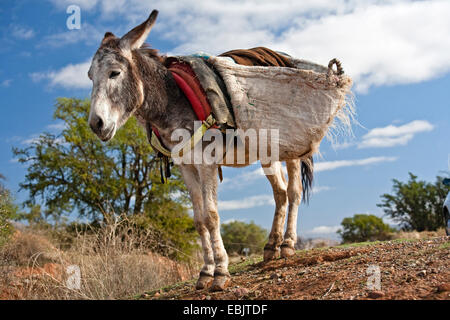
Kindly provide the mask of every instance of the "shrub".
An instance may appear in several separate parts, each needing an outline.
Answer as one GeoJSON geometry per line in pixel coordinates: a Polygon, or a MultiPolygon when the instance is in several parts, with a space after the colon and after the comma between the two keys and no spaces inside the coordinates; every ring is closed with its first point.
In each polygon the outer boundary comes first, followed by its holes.
{"type": "Polygon", "coordinates": [[[249,223],[238,221],[234,221],[221,225],[221,233],[225,248],[229,254],[232,253],[238,253],[242,254],[244,248],[249,248],[251,253],[258,253],[262,252],[267,238],[267,231],[254,223],[253,221],[249,223]]]}
{"type": "Polygon", "coordinates": [[[384,223],[382,219],[374,215],[360,214],[356,214],[350,218],[348,217],[343,219],[341,223],[342,227],[338,232],[342,238],[344,243],[355,242],[359,242],[381,240],[386,240],[390,239],[390,233],[392,230],[388,225],[384,223]]]}
{"type": "MultiPolygon", "coordinates": [[[[12,224],[11,226],[10,220],[16,217],[18,211],[18,207],[14,204],[13,199],[8,189],[6,189],[0,182],[0,246],[4,245],[8,240],[14,230],[12,224]]],[[[0,173],[0,180],[5,179],[0,173]]]]}
{"type": "Polygon", "coordinates": [[[382,194],[382,203],[376,205],[384,210],[385,214],[398,223],[403,231],[435,231],[443,226],[442,206],[447,195],[450,191],[450,187],[443,184],[444,177],[436,176],[436,181],[433,183],[418,180],[418,177],[409,172],[409,179],[406,183],[395,179],[393,181],[393,194],[382,194]]]}
{"type": "Polygon", "coordinates": [[[57,248],[51,244],[51,242],[43,232],[36,230],[23,229],[25,230],[16,230],[13,236],[10,237],[8,242],[4,244],[1,251],[0,260],[2,263],[6,263],[11,266],[26,266],[32,263],[44,264],[49,262],[53,262],[54,254],[58,252],[57,248]]]}
{"type": "Polygon", "coordinates": [[[139,243],[134,243],[133,247],[140,247],[157,254],[175,260],[187,262],[196,258],[199,247],[197,243],[198,235],[195,229],[193,220],[184,210],[164,210],[155,212],[132,215],[112,215],[108,217],[103,221],[95,220],[91,222],[72,222],[68,224],[47,228],[41,224],[38,228],[46,228],[54,241],[58,243],[61,249],[70,249],[74,244],[74,240],[80,236],[91,236],[101,232],[110,225],[114,224],[122,236],[122,241],[126,242],[131,245],[130,239],[139,239],[139,243]]]}

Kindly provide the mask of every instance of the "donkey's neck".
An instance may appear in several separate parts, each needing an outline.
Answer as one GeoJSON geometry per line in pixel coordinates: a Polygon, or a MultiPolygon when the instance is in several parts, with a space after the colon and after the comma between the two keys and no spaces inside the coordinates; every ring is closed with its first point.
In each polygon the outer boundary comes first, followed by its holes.
{"type": "Polygon", "coordinates": [[[165,143],[170,145],[169,141],[171,133],[176,129],[183,128],[193,131],[193,123],[196,119],[196,116],[184,94],[177,85],[170,71],[161,63],[140,53],[137,51],[133,56],[138,70],[140,79],[142,80],[144,93],[144,103],[136,112],[136,116],[141,123],[150,124],[150,126],[157,128],[165,143]]]}

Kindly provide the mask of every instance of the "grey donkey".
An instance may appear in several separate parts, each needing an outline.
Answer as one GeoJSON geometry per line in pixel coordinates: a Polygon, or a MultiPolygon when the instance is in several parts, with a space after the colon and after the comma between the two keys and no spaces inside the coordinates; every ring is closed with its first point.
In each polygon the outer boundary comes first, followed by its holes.
{"type": "MultiPolygon", "coordinates": [[[[132,116],[136,117],[139,123],[147,129],[151,127],[158,129],[162,141],[167,148],[171,149],[179,142],[172,140],[172,133],[177,129],[186,129],[193,135],[196,116],[188,100],[179,88],[170,72],[163,64],[163,58],[143,44],[155,23],[158,12],[154,9],[147,20],[120,38],[107,31],[92,61],[88,74],[93,83],[89,124],[92,129],[101,140],[106,142],[113,138],[118,129],[132,116]]],[[[209,288],[214,291],[224,290],[230,283],[231,278],[228,269],[228,258],[220,233],[220,222],[217,205],[218,171],[218,164],[214,163],[188,164],[180,163],[179,168],[192,200],[195,226],[201,238],[204,261],[196,286],[197,290],[209,288]]],[[[272,186],[276,206],[274,219],[268,242],[264,249],[264,261],[280,257],[287,257],[294,254],[294,247],[297,237],[296,232],[298,207],[301,201],[302,189],[311,185],[312,175],[312,166],[304,166],[300,159],[286,160],[288,183],[286,179],[281,162],[275,161],[263,166],[264,172],[270,172],[267,177],[272,186]],[[288,211],[287,227],[283,238],[283,233],[286,211],[288,211]]],[[[226,163],[225,166],[243,166],[233,163],[226,163]]],[[[201,141],[206,145],[211,142],[201,141]]]]}

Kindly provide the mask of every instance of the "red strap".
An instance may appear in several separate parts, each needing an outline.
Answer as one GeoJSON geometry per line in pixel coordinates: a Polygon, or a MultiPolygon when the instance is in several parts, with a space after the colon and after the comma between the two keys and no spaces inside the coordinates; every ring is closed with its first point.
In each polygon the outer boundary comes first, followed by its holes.
{"type": "MultiPolygon", "coordinates": [[[[205,114],[208,116],[211,112],[211,108],[207,99],[206,94],[201,85],[198,79],[188,65],[182,65],[178,64],[168,69],[173,73],[175,73],[180,76],[193,91],[195,95],[199,100],[201,104],[205,114]]],[[[198,113],[194,110],[196,114],[198,113]]]]}
{"type": "MultiPolygon", "coordinates": [[[[198,80],[189,65],[183,63],[175,62],[169,68],[178,86],[183,92],[189,101],[194,112],[199,120],[204,121],[208,117],[211,112],[211,108],[204,92],[198,80]]],[[[156,128],[151,128],[158,138],[160,138],[160,134],[156,128]]],[[[217,127],[215,124],[214,126],[216,129],[217,127]]]]}
{"type": "Polygon", "coordinates": [[[195,94],[192,88],[187,84],[185,80],[176,73],[172,72],[172,74],[176,82],[179,87],[184,93],[189,101],[193,109],[196,114],[198,119],[202,121],[206,120],[207,116],[200,101],[196,95],[195,94]]]}

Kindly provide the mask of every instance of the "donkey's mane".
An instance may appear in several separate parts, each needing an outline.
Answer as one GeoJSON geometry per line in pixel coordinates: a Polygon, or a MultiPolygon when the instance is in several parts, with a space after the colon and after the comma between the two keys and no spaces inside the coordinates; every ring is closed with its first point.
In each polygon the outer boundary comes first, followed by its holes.
{"type": "MultiPolygon", "coordinates": [[[[160,55],[158,51],[158,50],[151,48],[151,46],[147,43],[143,43],[142,45],[137,51],[145,56],[146,56],[163,64],[164,63],[166,59],[166,55],[160,55]]],[[[101,44],[100,48],[107,48],[111,49],[115,51],[120,51],[120,39],[116,37],[110,32],[106,32],[105,37],[101,44]]]]}
{"type": "Polygon", "coordinates": [[[151,48],[150,44],[144,43],[138,50],[140,53],[163,64],[165,63],[166,57],[165,55],[160,55],[158,50],[156,49],[151,48]]]}

